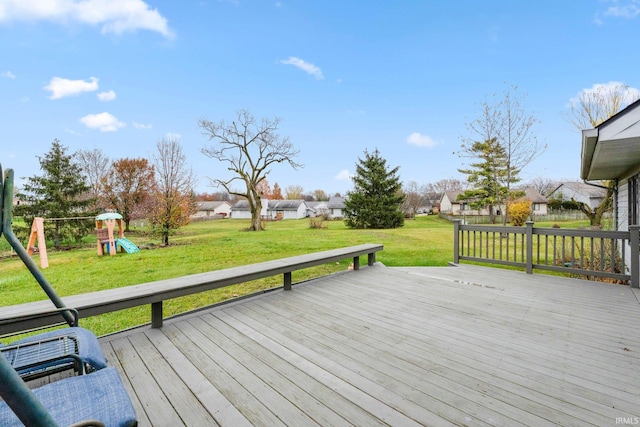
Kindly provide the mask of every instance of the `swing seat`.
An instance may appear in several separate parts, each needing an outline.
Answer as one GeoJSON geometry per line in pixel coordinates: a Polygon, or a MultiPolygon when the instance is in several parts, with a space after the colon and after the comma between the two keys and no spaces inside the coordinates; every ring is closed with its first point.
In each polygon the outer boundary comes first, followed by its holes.
{"type": "MultiPolygon", "coordinates": [[[[67,378],[33,389],[33,393],[52,417],[60,426],[81,425],[123,427],[132,427],[137,425],[135,411],[116,368],[108,367],[90,374],[67,378]],[[96,420],[91,423],[87,420],[96,420]]],[[[0,425],[4,427],[24,426],[23,424],[4,401],[0,403],[0,425]]]]}
{"type": "MultiPolygon", "coordinates": [[[[72,368],[80,375],[102,369],[108,366],[96,336],[88,330],[78,326],[77,311],[72,309],[62,309],[74,314],[72,326],[42,333],[15,341],[7,345],[0,343],[0,351],[8,360],[13,367],[25,381],[45,376],[72,368]]],[[[9,324],[16,321],[16,319],[1,319],[0,324],[9,324]]],[[[19,321],[26,321],[30,316],[18,316],[19,321]]],[[[42,317],[45,313],[40,313],[31,317],[42,317]]],[[[63,310],[54,310],[58,312],[63,310]]]]}

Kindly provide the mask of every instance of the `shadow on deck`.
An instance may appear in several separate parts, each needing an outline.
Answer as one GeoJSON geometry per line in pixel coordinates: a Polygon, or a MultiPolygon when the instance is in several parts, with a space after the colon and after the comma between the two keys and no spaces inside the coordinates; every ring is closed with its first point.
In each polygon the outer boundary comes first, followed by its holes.
{"type": "Polygon", "coordinates": [[[291,292],[277,291],[165,321],[162,329],[140,328],[99,339],[110,364],[117,367],[133,401],[141,426],[262,425],[266,426],[405,425],[565,425],[614,425],[640,418],[640,292],[629,287],[475,266],[420,268],[388,268],[378,264],[353,272],[343,272],[294,286],[291,292]]]}

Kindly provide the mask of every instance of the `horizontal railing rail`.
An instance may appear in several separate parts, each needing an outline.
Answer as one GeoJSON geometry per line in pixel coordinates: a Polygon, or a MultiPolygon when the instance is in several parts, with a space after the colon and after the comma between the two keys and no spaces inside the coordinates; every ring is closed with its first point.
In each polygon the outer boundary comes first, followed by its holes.
{"type": "MultiPolygon", "coordinates": [[[[75,308],[83,318],[149,304],[151,305],[151,326],[156,329],[162,326],[163,318],[162,301],[281,274],[283,274],[283,290],[291,290],[292,282],[292,272],[311,267],[352,258],[354,271],[360,268],[359,256],[367,256],[367,265],[372,266],[375,262],[377,252],[383,250],[383,244],[363,244],[354,246],[307,254],[180,277],[65,297],[61,298],[66,306],[75,308]]],[[[38,313],[45,313],[51,310],[51,302],[46,300],[17,305],[0,307],[0,319],[6,319],[38,313]]],[[[0,322],[0,334],[6,334],[22,330],[45,326],[60,321],[59,315],[53,313],[25,322],[0,322]]]]}
{"type": "Polygon", "coordinates": [[[615,231],[549,228],[535,228],[532,222],[527,222],[525,227],[515,227],[472,225],[461,224],[458,219],[454,223],[454,263],[465,260],[520,267],[530,274],[535,269],[568,273],[583,277],[597,277],[630,283],[634,287],[640,287],[640,226],[630,226],[630,231],[615,231]]]}

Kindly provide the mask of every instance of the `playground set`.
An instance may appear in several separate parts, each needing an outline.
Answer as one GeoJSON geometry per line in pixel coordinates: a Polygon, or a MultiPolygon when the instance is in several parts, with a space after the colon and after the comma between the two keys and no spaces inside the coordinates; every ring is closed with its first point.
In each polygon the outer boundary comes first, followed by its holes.
{"type": "Polygon", "coordinates": [[[111,256],[116,254],[119,248],[121,252],[132,253],[139,252],[139,248],[132,242],[124,237],[123,218],[121,214],[117,213],[104,213],[96,216],[97,246],[97,251],[98,255],[104,255],[107,251],[111,256]],[[115,238],[115,231],[117,225],[118,238],[115,238]],[[105,252],[105,245],[107,250],[105,252]]]}
{"type": "MultiPolygon", "coordinates": [[[[101,256],[107,253],[112,256],[117,254],[118,250],[121,252],[132,253],[139,252],[139,248],[132,242],[124,237],[123,218],[121,214],[117,213],[104,213],[99,215],[95,219],[96,223],[97,243],[97,253],[101,256]]],[[[29,240],[27,244],[27,253],[31,255],[38,253],[40,261],[40,268],[48,268],[48,259],[46,243],[44,233],[44,220],[91,219],[82,217],[74,218],[62,218],[46,219],[39,217],[35,217],[32,225],[29,240]]]]}

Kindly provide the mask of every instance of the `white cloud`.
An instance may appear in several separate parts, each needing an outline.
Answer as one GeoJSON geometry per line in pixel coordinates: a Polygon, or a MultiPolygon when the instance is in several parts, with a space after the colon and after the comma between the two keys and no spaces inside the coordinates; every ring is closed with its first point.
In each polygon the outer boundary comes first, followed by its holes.
{"type": "Polygon", "coordinates": [[[96,91],[98,88],[98,79],[95,77],[91,77],[89,81],[79,80],[71,80],[58,77],[53,77],[47,86],[42,89],[52,92],[49,98],[53,100],[62,98],[68,96],[74,96],[84,92],[96,91]]]}
{"type": "Polygon", "coordinates": [[[97,129],[103,132],[111,132],[116,131],[120,128],[127,126],[125,123],[121,122],[114,116],[106,112],[96,114],[90,114],[81,118],[79,121],[89,128],[93,129],[97,129]]]}
{"type": "Polygon", "coordinates": [[[352,176],[352,174],[346,169],[341,171],[334,177],[334,179],[342,181],[346,181],[351,180],[352,176]]]}
{"type": "Polygon", "coordinates": [[[632,0],[624,4],[609,7],[605,10],[604,15],[629,19],[632,19],[639,15],[640,15],[640,0],[632,0]]]}
{"type": "Polygon", "coordinates": [[[295,57],[290,57],[286,60],[282,60],[278,62],[288,65],[292,65],[315,77],[316,79],[320,80],[324,79],[323,73],[320,68],[299,58],[295,57]]]}
{"type": "Polygon", "coordinates": [[[95,26],[101,26],[102,33],[114,33],[118,35],[140,29],[158,32],[168,38],[173,37],[173,32],[168,26],[167,19],[160,14],[157,9],[152,9],[143,0],[37,0],[3,0],[0,4],[0,22],[21,21],[48,21],[67,25],[77,23],[95,26]]]}
{"type": "Polygon", "coordinates": [[[427,135],[422,135],[417,132],[413,132],[408,136],[406,140],[409,144],[414,145],[421,147],[431,148],[438,144],[433,140],[433,139],[427,135]]]}
{"type": "Polygon", "coordinates": [[[11,79],[15,79],[16,77],[11,71],[8,71],[0,73],[0,77],[10,78],[11,79]]]}
{"type": "Polygon", "coordinates": [[[151,129],[152,127],[152,125],[150,124],[142,124],[137,122],[133,122],[132,124],[134,128],[139,129],[151,129]]]}
{"type": "Polygon", "coordinates": [[[115,99],[116,99],[116,93],[112,90],[108,90],[110,91],[102,92],[98,93],[97,96],[100,101],[111,101],[115,99]]]}

